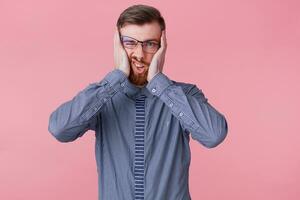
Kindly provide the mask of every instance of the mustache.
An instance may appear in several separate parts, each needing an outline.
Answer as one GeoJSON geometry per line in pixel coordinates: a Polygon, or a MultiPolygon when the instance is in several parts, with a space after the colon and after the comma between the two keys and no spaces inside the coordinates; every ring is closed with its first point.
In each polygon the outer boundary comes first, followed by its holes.
{"type": "Polygon", "coordinates": [[[140,61],[134,58],[133,59],[132,57],[131,62],[135,62],[148,66],[148,63],[147,63],[142,60],[140,61]]]}

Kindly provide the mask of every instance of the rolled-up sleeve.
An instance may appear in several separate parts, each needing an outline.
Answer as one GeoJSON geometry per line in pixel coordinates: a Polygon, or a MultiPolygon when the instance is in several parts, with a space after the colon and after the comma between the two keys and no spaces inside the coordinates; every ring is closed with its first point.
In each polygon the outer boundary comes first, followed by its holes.
{"type": "Polygon", "coordinates": [[[70,142],[82,136],[86,131],[90,130],[94,130],[99,122],[99,118],[97,117],[97,113],[101,112],[101,110],[106,103],[110,101],[113,96],[122,89],[121,84],[125,81],[126,77],[125,73],[118,69],[114,69],[107,74],[101,81],[89,84],[86,88],[76,94],[72,99],[68,101],[63,103],[51,113],[49,119],[48,130],[58,141],[63,142],[70,142]]]}
{"type": "Polygon", "coordinates": [[[183,91],[182,87],[173,83],[166,75],[160,72],[151,79],[147,86],[148,90],[153,94],[159,97],[171,110],[173,115],[179,120],[181,125],[183,129],[186,134],[191,134],[192,138],[208,148],[212,148],[218,145],[226,138],[228,130],[227,122],[225,116],[215,109],[208,101],[208,100],[200,89],[194,84],[189,84],[188,90],[183,91]]]}

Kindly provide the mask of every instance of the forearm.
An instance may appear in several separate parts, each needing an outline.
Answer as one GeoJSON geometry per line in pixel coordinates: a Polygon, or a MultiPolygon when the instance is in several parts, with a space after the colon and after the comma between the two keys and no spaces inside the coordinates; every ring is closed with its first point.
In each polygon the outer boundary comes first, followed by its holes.
{"type": "Polygon", "coordinates": [[[175,84],[163,73],[159,73],[148,83],[147,88],[170,108],[173,115],[179,120],[182,127],[186,133],[191,133],[192,138],[195,139],[205,146],[209,148],[215,147],[223,141],[227,134],[228,129],[226,120],[223,114],[217,111],[213,106],[209,104],[207,99],[202,92],[198,89],[196,85],[191,84],[187,91],[183,91],[182,87],[175,84]]]}
{"type": "Polygon", "coordinates": [[[120,83],[124,81],[127,77],[121,70],[115,69],[107,74],[101,81],[95,83],[89,84],[86,88],[79,92],[70,100],[62,104],[54,111],[50,114],[48,129],[51,134],[58,140],[62,142],[70,142],[83,135],[86,131],[90,129],[94,129],[97,122],[97,113],[101,112],[101,110],[106,103],[110,101],[113,96],[121,90],[120,83]]]}

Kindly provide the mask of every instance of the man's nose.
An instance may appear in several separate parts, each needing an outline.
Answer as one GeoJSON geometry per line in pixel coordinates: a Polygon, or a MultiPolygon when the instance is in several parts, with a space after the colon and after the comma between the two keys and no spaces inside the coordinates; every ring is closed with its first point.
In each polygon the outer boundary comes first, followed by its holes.
{"type": "Polygon", "coordinates": [[[144,53],[143,48],[141,43],[138,43],[135,49],[135,56],[136,56],[138,60],[142,60],[144,57],[144,53]]]}

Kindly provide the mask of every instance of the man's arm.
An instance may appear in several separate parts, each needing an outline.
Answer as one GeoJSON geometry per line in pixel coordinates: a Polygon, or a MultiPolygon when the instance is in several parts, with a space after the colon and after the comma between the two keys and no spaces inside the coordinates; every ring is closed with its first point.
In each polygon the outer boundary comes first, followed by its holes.
{"type": "Polygon", "coordinates": [[[171,110],[173,115],[179,120],[183,129],[187,134],[191,133],[192,138],[196,140],[206,147],[211,148],[215,147],[219,144],[224,140],[226,136],[228,131],[227,122],[224,116],[213,107],[208,102],[201,90],[198,89],[196,85],[192,85],[186,94],[181,87],[174,84],[166,75],[160,72],[154,76],[146,86],[149,91],[153,94],[160,98],[171,110]]]}
{"type": "Polygon", "coordinates": [[[56,110],[52,112],[49,118],[49,122],[48,129],[51,134],[60,142],[70,142],[82,136],[86,131],[90,130],[94,130],[98,122],[97,115],[103,107],[115,94],[121,90],[121,85],[127,77],[124,72],[119,69],[114,69],[107,74],[104,79],[98,82],[89,84],[86,88],[79,92],[70,100],[60,105],[56,110]]]}

